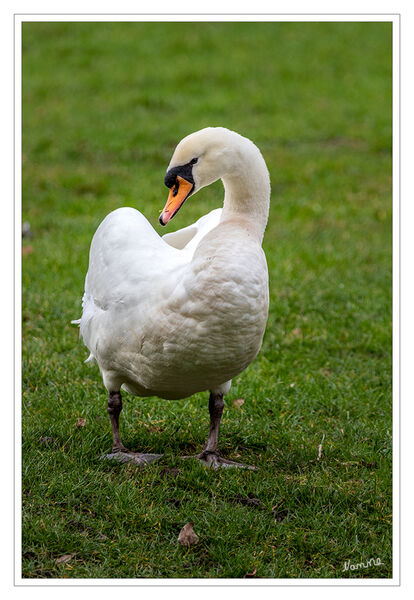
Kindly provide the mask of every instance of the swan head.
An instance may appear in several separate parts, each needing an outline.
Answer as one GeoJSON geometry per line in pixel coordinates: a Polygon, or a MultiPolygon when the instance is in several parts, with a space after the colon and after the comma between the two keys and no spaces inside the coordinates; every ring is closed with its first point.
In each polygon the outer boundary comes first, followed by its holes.
{"type": "Polygon", "coordinates": [[[236,176],[248,154],[261,156],[256,146],[249,140],[234,132],[222,127],[208,127],[187,136],[179,143],[175,150],[165,176],[165,184],[170,190],[167,202],[159,218],[160,224],[164,226],[174,217],[187,198],[206,186],[228,175],[236,176]]]}

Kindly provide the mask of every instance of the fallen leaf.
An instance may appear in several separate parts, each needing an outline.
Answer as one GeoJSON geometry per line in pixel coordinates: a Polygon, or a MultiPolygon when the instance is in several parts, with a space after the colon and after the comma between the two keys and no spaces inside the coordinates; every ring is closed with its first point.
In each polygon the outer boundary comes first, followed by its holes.
{"type": "Polygon", "coordinates": [[[78,418],[76,422],[76,426],[77,428],[84,427],[86,424],[86,419],[84,418],[78,418]]]}
{"type": "Polygon", "coordinates": [[[22,247],[22,255],[28,255],[32,253],[33,253],[34,249],[32,245],[27,245],[22,247]]]}
{"type": "Polygon", "coordinates": [[[251,573],[246,573],[244,576],[244,578],[251,578],[255,577],[255,576],[257,572],[257,568],[255,567],[253,572],[251,573]]]}
{"type": "Polygon", "coordinates": [[[189,547],[189,546],[197,544],[199,542],[199,538],[194,531],[193,527],[194,523],[190,522],[185,525],[180,532],[178,537],[178,541],[181,545],[189,547]]]}
{"type": "Polygon", "coordinates": [[[68,563],[73,557],[75,554],[73,553],[71,554],[67,554],[63,555],[57,559],[55,560],[56,564],[68,563]]]}
{"type": "Polygon", "coordinates": [[[244,404],[245,400],[241,398],[233,400],[233,405],[237,407],[241,407],[244,404]]]}

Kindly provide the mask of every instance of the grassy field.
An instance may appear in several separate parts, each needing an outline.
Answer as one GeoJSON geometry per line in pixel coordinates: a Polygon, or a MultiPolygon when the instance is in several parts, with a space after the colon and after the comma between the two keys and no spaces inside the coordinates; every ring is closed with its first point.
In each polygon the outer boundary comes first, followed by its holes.
{"type": "MultiPolygon", "coordinates": [[[[391,25],[387,23],[118,23],[26,23],[23,27],[23,214],[34,235],[23,241],[23,578],[242,578],[249,574],[264,578],[391,578],[391,25]],[[222,421],[220,445],[223,455],[259,466],[259,471],[214,471],[178,457],[201,450],[208,431],[207,393],[176,402],[125,396],[120,430],[126,444],[141,451],[165,453],[163,460],[148,468],[102,462],[98,457],[112,447],[111,427],[106,411],[106,394],[97,368],[82,363],[88,354],[70,320],[79,317],[90,242],[96,227],[108,212],[123,205],[139,208],[161,234],[157,219],[168,195],[162,180],[174,147],[184,135],[208,125],[223,125],[255,140],[266,159],[272,178],[271,212],[264,242],[269,267],[271,304],[267,330],[260,355],[246,371],[234,380],[222,421]],[[201,543],[185,550],[176,541],[181,528],[191,520],[201,543]],[[344,562],[357,563],[379,557],[383,565],[342,573],[344,562]],[[232,402],[239,398],[246,400],[240,408],[232,402]],[[323,438],[321,460],[317,449],[323,438]]],[[[223,192],[219,181],[188,201],[167,230],[181,228],[222,203],[223,192]]]]}

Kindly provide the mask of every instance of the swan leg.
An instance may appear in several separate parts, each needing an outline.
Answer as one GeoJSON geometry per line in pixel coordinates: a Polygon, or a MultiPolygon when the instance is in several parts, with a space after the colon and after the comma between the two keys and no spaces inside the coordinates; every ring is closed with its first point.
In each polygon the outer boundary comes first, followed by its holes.
{"type": "Polygon", "coordinates": [[[122,443],[119,432],[119,416],[122,409],[122,399],[120,391],[116,392],[109,392],[108,397],[108,413],[111,421],[113,436],[113,446],[112,451],[110,454],[100,457],[103,459],[110,459],[125,463],[134,463],[142,465],[151,463],[157,460],[163,456],[162,454],[145,454],[133,452],[127,449],[122,443]]]}
{"type": "Polygon", "coordinates": [[[209,400],[210,428],[206,446],[202,454],[212,454],[217,453],[219,429],[220,423],[224,408],[223,394],[215,394],[211,392],[209,400]]]}
{"type": "Polygon", "coordinates": [[[197,457],[201,462],[215,469],[222,467],[235,467],[251,469],[256,469],[254,467],[223,458],[217,452],[218,444],[219,427],[224,408],[223,393],[215,393],[211,392],[209,399],[210,429],[206,445],[202,453],[200,453],[197,457]]]}
{"type": "Polygon", "coordinates": [[[108,392],[108,405],[107,410],[111,421],[113,436],[113,444],[112,453],[121,452],[129,452],[127,448],[123,444],[120,437],[119,430],[119,416],[122,409],[122,399],[121,394],[118,390],[118,392],[108,392]]]}

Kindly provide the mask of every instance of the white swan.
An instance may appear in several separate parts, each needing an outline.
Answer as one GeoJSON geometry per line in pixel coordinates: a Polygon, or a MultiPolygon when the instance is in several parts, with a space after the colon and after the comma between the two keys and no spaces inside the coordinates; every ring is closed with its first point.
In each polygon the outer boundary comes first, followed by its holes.
{"type": "Polygon", "coordinates": [[[224,208],[215,210],[190,226],[161,238],[142,214],[133,208],[120,208],[109,214],[99,226],[92,240],[80,325],[81,337],[99,366],[108,394],[108,408],[113,430],[113,456],[138,462],[150,461],[156,456],[130,453],[122,444],[119,433],[119,414],[122,409],[120,387],[137,396],[157,396],[167,399],[179,399],[209,389],[210,431],[205,449],[199,456],[200,460],[215,467],[236,464],[220,457],[217,452],[218,430],[223,408],[223,395],[229,391],[232,379],[246,368],[260,351],[268,314],[268,278],[266,260],[261,244],[268,217],[270,192],[269,174],[260,151],[251,141],[230,130],[220,127],[203,129],[186,137],[178,144],[166,173],[165,183],[171,191],[159,222],[165,226],[190,195],[221,178],[225,187],[224,208]]]}

